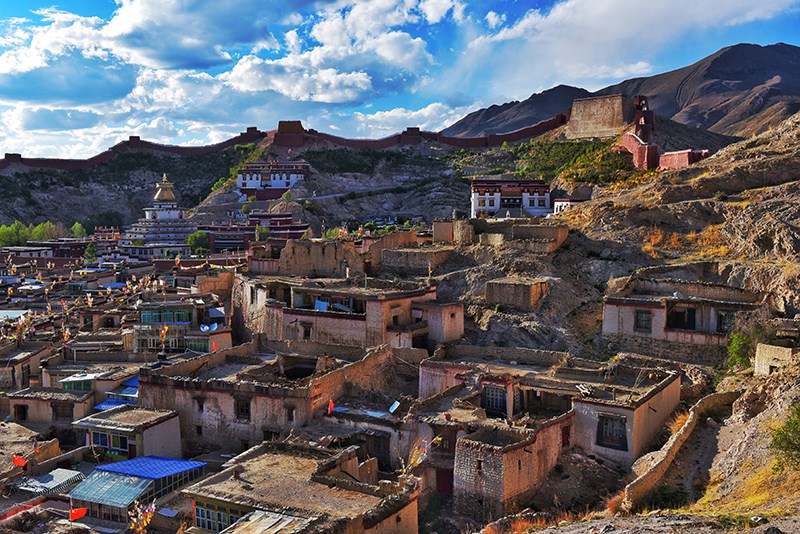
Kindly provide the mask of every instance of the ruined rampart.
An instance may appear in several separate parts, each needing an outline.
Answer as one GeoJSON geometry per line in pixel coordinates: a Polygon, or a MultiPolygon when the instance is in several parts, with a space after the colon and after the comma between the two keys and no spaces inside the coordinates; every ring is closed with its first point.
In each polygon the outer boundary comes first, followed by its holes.
{"type": "Polygon", "coordinates": [[[566,125],[564,132],[567,139],[604,138],[616,136],[624,128],[633,121],[635,111],[628,98],[620,94],[615,95],[577,99],[573,103],[569,120],[566,125]]]}
{"type": "Polygon", "coordinates": [[[645,464],[650,465],[637,478],[625,487],[622,505],[623,509],[630,511],[638,504],[644,501],[649,494],[658,486],[683,445],[691,436],[700,418],[706,412],[732,403],[742,394],[739,390],[708,395],[697,402],[689,411],[689,416],[684,424],[667,442],[661,449],[642,458],[634,465],[634,471],[637,471],[637,465],[645,464]]]}
{"type": "Polygon", "coordinates": [[[115,159],[119,154],[130,151],[142,151],[146,150],[185,157],[202,155],[221,151],[237,144],[258,142],[267,135],[254,127],[250,127],[245,131],[237,136],[222,142],[210,145],[188,147],[158,144],[143,140],[138,136],[130,136],[128,140],[120,142],[107,150],[88,159],[30,158],[25,158],[20,154],[6,153],[4,158],[0,159],[0,171],[14,164],[31,168],[48,169],[66,171],[87,170],[115,159]]]}

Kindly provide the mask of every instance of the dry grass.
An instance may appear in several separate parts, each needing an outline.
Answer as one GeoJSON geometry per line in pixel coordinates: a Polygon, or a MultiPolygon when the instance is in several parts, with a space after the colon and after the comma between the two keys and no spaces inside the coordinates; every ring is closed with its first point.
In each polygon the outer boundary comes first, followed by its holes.
{"type": "Polygon", "coordinates": [[[521,517],[514,518],[508,529],[501,531],[499,527],[492,525],[487,526],[484,530],[482,534],[522,534],[531,532],[568,523],[575,523],[585,521],[590,518],[591,513],[588,509],[582,512],[569,512],[563,511],[548,517],[539,516],[531,518],[521,517]]]}
{"type": "Polygon", "coordinates": [[[612,514],[616,515],[618,513],[622,511],[622,504],[625,495],[624,491],[620,491],[620,492],[608,498],[605,504],[606,509],[612,514]]]}
{"type": "Polygon", "coordinates": [[[653,227],[645,235],[642,250],[653,258],[659,258],[658,248],[663,244],[665,237],[664,232],[659,228],[653,227]]]}
{"type": "Polygon", "coordinates": [[[685,424],[689,417],[689,411],[680,411],[672,416],[668,424],[669,429],[671,434],[676,434],[685,424]]]}
{"type": "Polygon", "coordinates": [[[707,257],[715,257],[726,256],[730,253],[730,249],[728,245],[727,240],[722,233],[722,224],[718,225],[710,225],[703,229],[697,239],[700,254],[707,257]]]}

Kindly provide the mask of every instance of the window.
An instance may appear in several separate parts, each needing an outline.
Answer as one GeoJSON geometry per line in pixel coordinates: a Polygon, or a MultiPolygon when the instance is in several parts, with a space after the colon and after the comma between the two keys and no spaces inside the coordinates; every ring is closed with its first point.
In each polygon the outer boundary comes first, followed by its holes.
{"type": "Polygon", "coordinates": [[[485,207],[486,205],[486,200],[484,199],[479,199],[478,201],[478,205],[481,207],[485,207]]]}
{"type": "Polygon", "coordinates": [[[257,292],[256,288],[251,286],[250,289],[250,304],[254,304],[256,302],[257,292]]]}
{"type": "Polygon", "coordinates": [[[287,423],[291,423],[295,422],[295,408],[290,406],[286,407],[286,415],[287,423]]]}
{"type": "Polygon", "coordinates": [[[92,445],[101,447],[106,448],[108,447],[108,435],[104,432],[92,432],[92,445]]]}
{"type": "Polygon", "coordinates": [[[598,420],[597,445],[618,450],[627,451],[628,449],[627,443],[626,424],[627,420],[625,416],[609,415],[600,415],[598,420]]]}
{"type": "Polygon", "coordinates": [[[476,465],[476,471],[480,472],[482,469],[482,460],[477,460],[476,465]]]}
{"type": "Polygon", "coordinates": [[[302,339],[305,340],[310,340],[311,338],[312,325],[308,323],[302,323],[302,339]]]}
{"type": "Polygon", "coordinates": [[[196,435],[198,436],[202,436],[202,426],[200,425],[196,425],[198,426],[195,426],[196,435]]]}
{"type": "Polygon", "coordinates": [[[214,505],[208,504],[201,506],[201,503],[196,501],[195,504],[195,526],[213,532],[220,532],[236,521],[239,517],[238,512],[231,511],[231,516],[227,515],[225,507],[220,507],[216,511],[214,505]]]}
{"type": "Polygon", "coordinates": [[[52,415],[54,421],[67,421],[71,422],[73,419],[73,408],[72,404],[61,403],[57,403],[52,405],[52,415]]]}
{"type": "Polygon", "coordinates": [[[534,207],[535,204],[534,199],[529,199],[529,207],[534,207]]]}
{"type": "Polygon", "coordinates": [[[521,459],[518,459],[518,471],[522,471],[522,464],[521,459]]]}
{"type": "Polygon", "coordinates": [[[197,411],[202,413],[204,410],[204,400],[206,400],[202,397],[195,397],[196,407],[197,405],[197,411]]]}
{"type": "Polygon", "coordinates": [[[718,310],[717,332],[722,333],[726,333],[730,332],[733,328],[735,319],[735,312],[728,310],[718,310]]]}
{"type": "Polygon", "coordinates": [[[127,453],[128,451],[128,440],[127,436],[120,435],[116,434],[111,434],[111,449],[127,453]]]}
{"type": "Polygon", "coordinates": [[[539,198],[538,201],[538,206],[541,207],[545,207],[545,198],[539,198]]]}
{"type": "Polygon", "coordinates": [[[696,308],[676,307],[671,311],[670,311],[667,317],[667,327],[672,328],[686,330],[696,330],[696,308]]]}
{"type": "Polygon", "coordinates": [[[489,199],[488,204],[490,207],[494,207],[495,204],[494,199],[489,199]]]}
{"type": "Polygon", "coordinates": [[[652,333],[652,313],[649,311],[636,310],[635,313],[635,323],[634,327],[635,331],[641,332],[652,333]]]}
{"type": "Polygon", "coordinates": [[[496,414],[505,414],[506,410],[506,393],[504,389],[498,387],[488,386],[484,386],[483,391],[484,406],[487,412],[493,412],[496,414]]]}
{"type": "Polygon", "coordinates": [[[235,402],[235,410],[236,418],[239,420],[250,421],[250,399],[237,399],[235,402]]]}

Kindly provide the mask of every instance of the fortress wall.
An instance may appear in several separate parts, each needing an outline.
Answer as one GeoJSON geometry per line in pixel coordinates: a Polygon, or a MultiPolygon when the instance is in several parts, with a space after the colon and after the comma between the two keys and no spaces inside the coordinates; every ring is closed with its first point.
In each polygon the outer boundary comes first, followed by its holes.
{"type": "Polygon", "coordinates": [[[202,155],[223,150],[237,144],[256,142],[264,138],[266,134],[253,127],[249,127],[246,131],[237,136],[217,144],[191,147],[164,145],[141,140],[139,136],[131,136],[128,140],[120,142],[107,150],[90,158],[84,160],[51,158],[24,158],[19,154],[7,153],[0,163],[0,169],[5,169],[14,162],[28,167],[68,171],[79,170],[86,170],[115,159],[118,154],[131,150],[149,150],[182,156],[184,157],[202,155]]]}
{"type": "Polygon", "coordinates": [[[615,136],[623,128],[633,120],[634,110],[629,100],[623,95],[612,95],[610,96],[580,99],[576,99],[573,104],[570,117],[565,129],[565,136],[569,139],[577,139],[598,137],[602,138],[615,136]]]}

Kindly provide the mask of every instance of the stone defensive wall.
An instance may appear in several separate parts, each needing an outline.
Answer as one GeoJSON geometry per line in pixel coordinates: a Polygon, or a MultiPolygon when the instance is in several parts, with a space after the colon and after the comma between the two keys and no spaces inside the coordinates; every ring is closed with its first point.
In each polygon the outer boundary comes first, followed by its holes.
{"type": "Polygon", "coordinates": [[[272,139],[275,145],[290,148],[299,148],[319,142],[329,142],[340,146],[358,149],[368,149],[377,150],[400,146],[416,145],[424,141],[434,141],[458,148],[482,148],[498,146],[506,142],[510,143],[541,135],[567,123],[567,117],[563,114],[559,114],[551,118],[541,121],[532,126],[501,134],[492,134],[480,137],[456,137],[443,135],[442,132],[433,132],[423,131],[416,127],[410,127],[400,133],[378,139],[354,139],[337,136],[311,129],[305,129],[300,121],[280,121],[277,130],[269,132],[268,136],[272,139]]]}
{"type": "Polygon", "coordinates": [[[569,119],[565,128],[565,136],[569,139],[598,138],[612,137],[618,135],[620,131],[634,120],[635,109],[626,96],[619,94],[607,96],[584,98],[574,100],[569,119]]]}
{"type": "Polygon", "coordinates": [[[163,145],[142,140],[139,136],[130,136],[128,140],[120,142],[107,150],[88,159],[24,158],[21,154],[11,153],[6,153],[4,158],[0,159],[0,170],[3,170],[14,164],[32,168],[48,169],[68,171],[75,170],[86,170],[115,159],[121,153],[134,150],[147,150],[185,157],[202,155],[217,152],[239,144],[258,142],[268,135],[254,127],[250,127],[237,136],[217,144],[200,146],[183,146],[163,145]]]}
{"type": "Polygon", "coordinates": [[[629,511],[645,500],[650,493],[658,486],[683,445],[690,437],[698,422],[705,412],[733,403],[741,395],[741,391],[734,391],[730,392],[716,393],[707,396],[698,401],[689,411],[689,416],[683,426],[674,434],[670,438],[662,448],[639,459],[633,466],[634,471],[638,474],[637,478],[625,487],[622,508],[629,511]],[[639,472],[646,466],[644,470],[639,472]]]}

